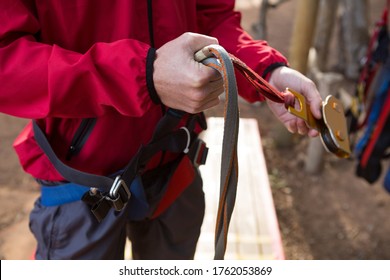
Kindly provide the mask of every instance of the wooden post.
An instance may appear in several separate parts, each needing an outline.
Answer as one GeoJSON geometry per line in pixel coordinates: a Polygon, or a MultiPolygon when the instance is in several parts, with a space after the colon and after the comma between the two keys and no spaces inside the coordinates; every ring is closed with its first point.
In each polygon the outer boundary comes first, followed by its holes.
{"type": "Polygon", "coordinates": [[[318,8],[319,0],[299,0],[298,5],[297,14],[295,15],[295,19],[289,58],[290,65],[295,69],[305,74],[307,70],[307,66],[308,56],[309,50],[312,45],[316,23],[317,13],[318,8]]]}
{"type": "Polygon", "coordinates": [[[326,71],[327,67],[328,55],[330,42],[332,37],[334,27],[337,17],[337,12],[339,4],[339,0],[321,0],[319,6],[319,11],[317,24],[314,41],[313,45],[316,51],[317,57],[317,66],[321,72],[326,71]]]}
{"type": "MultiPolygon", "coordinates": [[[[315,39],[314,42],[314,47],[311,51],[309,62],[309,75],[316,83],[323,98],[330,94],[336,94],[339,90],[341,83],[344,78],[342,74],[327,72],[327,64],[330,59],[328,55],[333,26],[336,19],[338,9],[341,6],[343,12],[341,16],[340,26],[341,34],[339,38],[339,46],[338,53],[340,66],[345,69],[345,75],[350,78],[356,78],[358,73],[359,63],[359,57],[361,57],[366,45],[367,24],[367,0],[321,0],[315,39]]],[[[315,139],[310,139],[305,164],[305,171],[314,174],[322,172],[324,151],[320,139],[315,139]]]]}
{"type": "MultiPolygon", "coordinates": [[[[289,58],[289,62],[292,68],[293,68],[306,75],[309,50],[312,45],[314,34],[319,0],[298,0],[297,6],[297,11],[295,15],[292,37],[290,45],[289,58]]],[[[289,136],[285,136],[283,140],[284,146],[292,145],[292,136],[290,133],[289,136]]],[[[284,135],[284,131],[279,131],[277,130],[276,134],[284,135]]]]}

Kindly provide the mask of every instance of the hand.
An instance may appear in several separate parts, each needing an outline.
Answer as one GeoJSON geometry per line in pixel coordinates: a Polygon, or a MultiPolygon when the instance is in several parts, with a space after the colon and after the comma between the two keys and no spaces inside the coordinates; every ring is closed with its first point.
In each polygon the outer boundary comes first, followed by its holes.
{"type": "Polygon", "coordinates": [[[156,90],[162,103],[170,108],[177,109],[190,113],[198,113],[219,104],[219,95],[223,93],[223,81],[219,72],[194,60],[194,55],[197,51],[210,44],[218,44],[217,39],[199,34],[191,33],[186,33],[167,43],[156,51],[156,59],[154,63],[154,72],[153,77],[156,90]]]}
{"type": "MultiPolygon", "coordinates": [[[[322,119],[321,109],[322,99],[313,81],[312,81],[297,71],[287,67],[279,67],[272,72],[269,83],[282,92],[288,87],[304,95],[313,115],[317,119],[322,119]]],[[[282,104],[267,100],[270,109],[276,116],[286,127],[291,133],[298,133],[302,135],[308,135],[312,137],[315,137],[319,135],[318,131],[309,128],[305,121],[289,113],[283,104],[282,104]]]]}

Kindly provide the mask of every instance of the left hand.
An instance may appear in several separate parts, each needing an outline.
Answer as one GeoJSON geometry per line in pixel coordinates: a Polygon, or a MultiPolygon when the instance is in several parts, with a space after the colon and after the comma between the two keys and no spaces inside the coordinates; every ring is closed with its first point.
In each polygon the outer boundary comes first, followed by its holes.
{"type": "MultiPolygon", "coordinates": [[[[280,91],[284,91],[288,87],[300,93],[305,96],[307,104],[309,104],[311,112],[316,119],[322,119],[321,109],[322,99],[313,81],[309,79],[299,72],[293,69],[284,66],[278,68],[273,71],[269,80],[270,84],[280,91]]],[[[302,135],[308,135],[311,137],[315,137],[319,135],[318,131],[308,127],[305,121],[289,113],[283,104],[267,100],[269,107],[274,114],[285,126],[291,133],[298,133],[302,135]]]]}

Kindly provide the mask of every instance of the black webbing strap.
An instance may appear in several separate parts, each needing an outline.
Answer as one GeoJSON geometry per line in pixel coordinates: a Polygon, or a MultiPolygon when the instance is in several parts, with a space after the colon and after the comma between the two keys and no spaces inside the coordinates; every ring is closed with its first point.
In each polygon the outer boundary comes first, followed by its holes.
{"type": "Polygon", "coordinates": [[[65,164],[58,158],[47,139],[45,134],[39,126],[35,120],[33,120],[33,124],[34,136],[37,143],[47,156],[52,164],[65,180],[81,185],[83,185],[102,190],[109,191],[114,182],[114,179],[109,177],[92,174],[80,171],[69,166],[65,164]]]}
{"type": "Polygon", "coordinates": [[[93,207],[90,209],[99,222],[102,220],[110,209],[114,208],[119,211],[125,206],[130,197],[129,188],[134,179],[143,169],[153,156],[162,151],[168,151],[174,153],[182,153],[187,147],[192,154],[197,157],[197,153],[193,151],[199,143],[197,139],[193,140],[191,147],[189,147],[190,133],[187,129],[176,129],[181,120],[182,114],[169,110],[157,125],[151,141],[144,146],[141,146],[139,150],[124,169],[122,173],[115,178],[88,173],[77,170],[65,164],[58,158],[47,139],[44,133],[35,120],[33,122],[34,135],[37,143],[47,156],[53,165],[66,181],[85,186],[90,188],[90,192],[86,187],[86,193],[82,199],[93,207]],[[111,195],[114,189],[116,195],[111,195]]]}
{"type": "MultiPolygon", "coordinates": [[[[169,112],[161,119],[156,128],[151,141],[146,145],[140,148],[140,151],[134,159],[126,166],[122,175],[122,178],[127,179],[132,176],[130,171],[134,165],[138,165],[142,163],[147,163],[148,160],[159,151],[164,151],[181,152],[185,147],[187,136],[184,130],[178,130],[172,133],[173,128],[178,125],[180,120],[177,115],[171,114],[169,112]]],[[[63,177],[67,181],[108,192],[114,183],[114,178],[87,173],[73,168],[67,165],[60,160],[55,153],[47,139],[45,134],[34,119],[33,124],[34,136],[39,146],[45,153],[55,168],[63,177]]]]}

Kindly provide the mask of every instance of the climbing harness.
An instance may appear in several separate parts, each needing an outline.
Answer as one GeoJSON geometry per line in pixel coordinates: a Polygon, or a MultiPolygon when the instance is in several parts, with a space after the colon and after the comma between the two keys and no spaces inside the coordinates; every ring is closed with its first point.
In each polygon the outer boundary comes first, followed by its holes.
{"type": "Polygon", "coordinates": [[[364,63],[361,70],[357,84],[355,94],[352,101],[352,105],[348,109],[346,114],[348,119],[350,133],[352,134],[363,128],[367,123],[372,106],[381,70],[387,58],[390,38],[389,37],[387,25],[388,21],[388,10],[390,6],[390,0],[388,0],[383,12],[380,20],[376,23],[375,28],[370,39],[364,60],[363,61],[364,63]]]}
{"type": "MultiPolygon", "coordinates": [[[[356,175],[364,179],[369,183],[373,183],[377,181],[381,174],[383,161],[390,157],[390,81],[390,36],[388,28],[388,10],[390,6],[390,0],[388,0],[382,14],[381,19],[377,22],[369,42],[364,64],[362,68],[351,107],[347,111],[350,132],[354,139],[354,153],[357,160],[356,171],[356,175]]],[[[385,176],[384,185],[385,189],[390,193],[390,166],[385,176]]]]}

